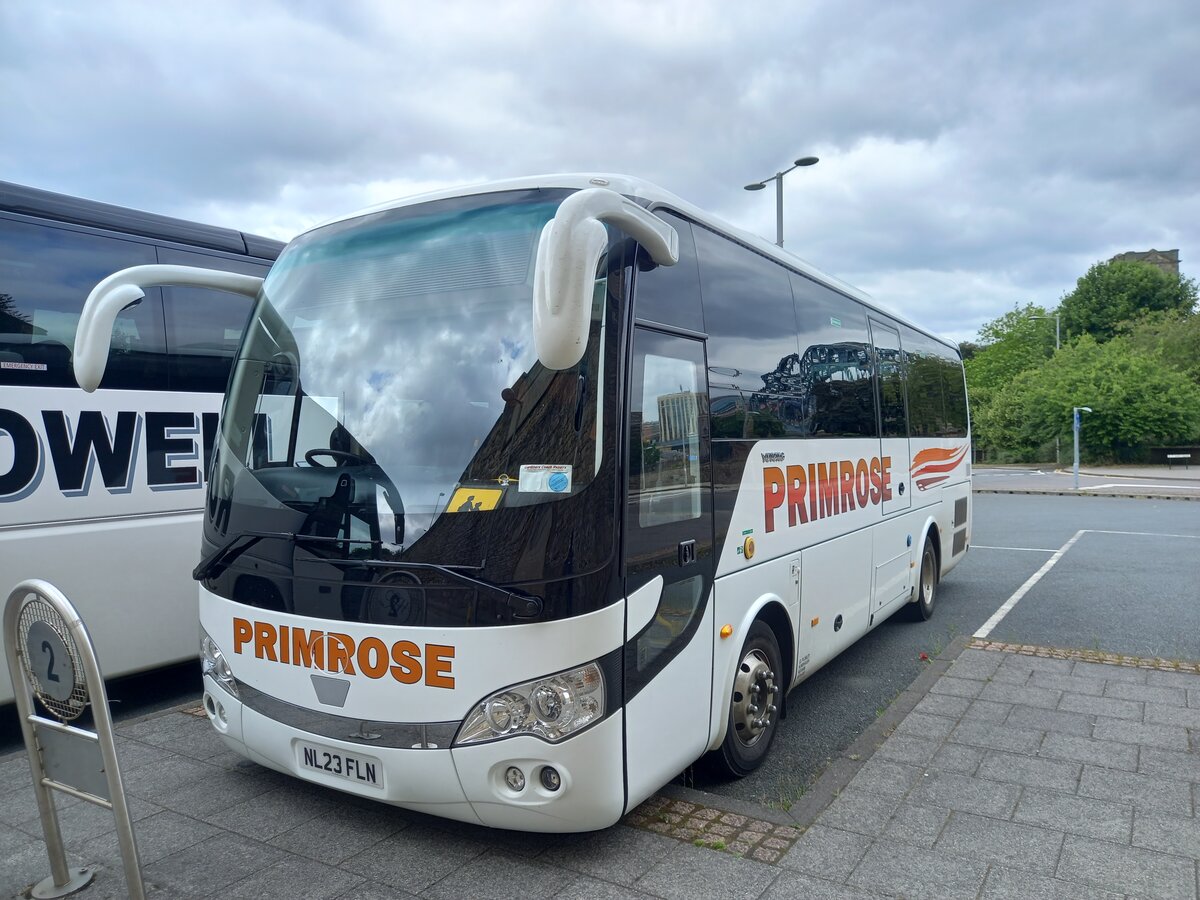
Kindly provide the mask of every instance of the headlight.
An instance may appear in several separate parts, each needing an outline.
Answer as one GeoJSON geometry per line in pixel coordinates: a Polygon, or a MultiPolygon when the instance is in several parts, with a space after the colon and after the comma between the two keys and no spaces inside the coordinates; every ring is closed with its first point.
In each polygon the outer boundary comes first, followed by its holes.
{"type": "Polygon", "coordinates": [[[203,674],[212,676],[222,688],[234,696],[239,696],[235,677],[219,646],[203,631],[200,644],[203,674]]]}
{"type": "Polygon", "coordinates": [[[577,668],[507,688],[484,699],[465,718],[453,744],[458,745],[482,742],[519,735],[533,735],[557,743],[601,718],[605,711],[605,690],[603,674],[598,664],[593,662],[577,668]]]}

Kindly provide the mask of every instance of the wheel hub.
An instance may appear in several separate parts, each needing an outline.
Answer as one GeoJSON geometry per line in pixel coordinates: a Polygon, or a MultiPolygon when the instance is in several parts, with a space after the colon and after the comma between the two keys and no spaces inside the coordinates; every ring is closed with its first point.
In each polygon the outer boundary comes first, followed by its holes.
{"type": "Polygon", "coordinates": [[[934,562],[932,554],[926,553],[922,559],[921,576],[923,596],[927,604],[931,601],[933,597],[935,581],[934,568],[934,562]]]}
{"type": "Polygon", "coordinates": [[[747,653],[739,666],[734,685],[732,724],[740,741],[748,746],[757,742],[773,725],[778,709],[776,701],[779,690],[775,680],[775,674],[770,668],[768,661],[761,651],[755,649],[747,653]]]}

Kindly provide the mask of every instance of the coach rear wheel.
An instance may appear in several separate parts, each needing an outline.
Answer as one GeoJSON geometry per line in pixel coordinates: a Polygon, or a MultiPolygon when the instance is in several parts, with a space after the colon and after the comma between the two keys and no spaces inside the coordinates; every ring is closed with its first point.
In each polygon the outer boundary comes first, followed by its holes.
{"type": "Polygon", "coordinates": [[[933,615],[937,582],[937,557],[931,541],[927,538],[924,544],[922,552],[919,572],[918,593],[913,616],[919,620],[928,620],[933,615]]]}
{"type": "Polygon", "coordinates": [[[766,757],[777,729],[784,688],[781,653],[773,631],[764,622],[756,621],[751,627],[740,655],[732,692],[727,733],[721,748],[713,754],[715,763],[728,774],[739,778],[757,769],[766,757]]]}

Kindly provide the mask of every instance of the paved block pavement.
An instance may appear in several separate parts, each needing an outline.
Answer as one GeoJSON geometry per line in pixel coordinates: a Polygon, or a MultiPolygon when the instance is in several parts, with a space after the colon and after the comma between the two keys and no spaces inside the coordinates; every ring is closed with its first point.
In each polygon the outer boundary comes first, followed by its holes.
{"type": "MultiPolygon", "coordinates": [[[[1193,666],[958,640],[827,771],[791,809],[767,809],[671,785],[613,829],[591,834],[555,836],[503,832],[431,818],[337,794],[257,767],[225,749],[203,718],[178,709],[118,727],[119,749],[150,897],[359,898],[411,897],[616,898],[624,897],[861,898],[1200,898],[1200,670],[1193,666]]],[[[13,897],[49,872],[24,754],[0,759],[0,898],[13,897]]],[[[99,875],[80,898],[123,897],[126,890],[110,812],[59,796],[60,818],[71,865],[99,864],[99,875]]]]}

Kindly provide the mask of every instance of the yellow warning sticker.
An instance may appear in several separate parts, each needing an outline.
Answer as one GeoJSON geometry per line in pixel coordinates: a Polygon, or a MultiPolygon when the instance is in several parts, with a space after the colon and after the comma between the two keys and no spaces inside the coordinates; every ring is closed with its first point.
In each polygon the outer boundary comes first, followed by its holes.
{"type": "Polygon", "coordinates": [[[497,507],[504,493],[502,489],[466,487],[460,487],[455,492],[451,499],[446,511],[451,513],[483,511],[492,510],[497,507]]]}

